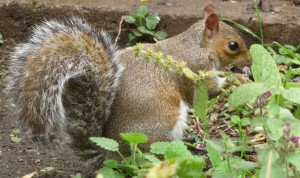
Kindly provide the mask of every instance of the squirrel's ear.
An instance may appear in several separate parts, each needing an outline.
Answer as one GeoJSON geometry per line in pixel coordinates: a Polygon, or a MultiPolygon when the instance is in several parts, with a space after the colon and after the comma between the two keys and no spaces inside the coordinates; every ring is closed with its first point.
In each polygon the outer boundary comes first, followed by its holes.
{"type": "Polygon", "coordinates": [[[215,32],[216,31],[218,30],[219,22],[218,16],[214,13],[212,14],[210,14],[207,18],[205,24],[207,29],[215,32]]]}
{"type": "Polygon", "coordinates": [[[215,6],[211,4],[209,4],[204,8],[203,12],[202,19],[207,19],[209,15],[213,14],[217,14],[217,12],[215,6]]]}
{"type": "Polygon", "coordinates": [[[213,13],[214,14],[210,14],[207,18],[205,22],[205,27],[203,35],[204,35],[204,39],[208,40],[212,39],[218,30],[219,24],[219,20],[217,15],[213,13]]]}

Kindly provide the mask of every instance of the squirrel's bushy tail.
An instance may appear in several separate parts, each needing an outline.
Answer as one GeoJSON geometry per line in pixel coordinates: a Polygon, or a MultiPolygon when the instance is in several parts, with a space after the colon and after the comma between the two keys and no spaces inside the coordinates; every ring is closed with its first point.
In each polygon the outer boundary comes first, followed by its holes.
{"type": "Polygon", "coordinates": [[[14,111],[19,119],[25,122],[28,127],[32,132],[33,136],[36,136],[48,139],[53,135],[61,139],[66,132],[70,137],[73,148],[78,149],[82,151],[89,148],[92,144],[87,140],[91,136],[101,136],[102,128],[109,115],[111,105],[114,99],[122,69],[121,65],[118,61],[118,50],[114,47],[110,38],[104,31],[98,32],[91,27],[85,20],[74,17],[69,20],[65,23],[61,23],[56,21],[46,21],[42,24],[35,27],[33,35],[29,38],[28,42],[20,45],[11,56],[11,60],[9,69],[10,73],[6,90],[15,106],[14,111]]]}

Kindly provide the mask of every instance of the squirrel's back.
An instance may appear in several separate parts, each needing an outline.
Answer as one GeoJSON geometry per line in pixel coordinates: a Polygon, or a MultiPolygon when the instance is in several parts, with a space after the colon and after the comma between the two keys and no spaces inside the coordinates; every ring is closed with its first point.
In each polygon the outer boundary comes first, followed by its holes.
{"type": "Polygon", "coordinates": [[[15,52],[11,54],[10,75],[7,80],[8,84],[5,91],[10,95],[11,102],[15,105],[17,117],[27,125],[31,129],[33,136],[49,139],[53,132],[55,132],[55,136],[59,138],[65,133],[71,135],[71,143],[75,149],[89,148],[87,138],[91,136],[101,136],[102,128],[110,112],[110,108],[115,96],[115,92],[118,88],[119,78],[122,72],[122,67],[118,60],[118,51],[114,46],[109,36],[103,31],[99,32],[95,30],[84,20],[79,18],[73,17],[65,23],[61,23],[56,21],[46,21],[42,24],[35,27],[33,34],[29,39],[28,42],[16,47],[15,52]]]}

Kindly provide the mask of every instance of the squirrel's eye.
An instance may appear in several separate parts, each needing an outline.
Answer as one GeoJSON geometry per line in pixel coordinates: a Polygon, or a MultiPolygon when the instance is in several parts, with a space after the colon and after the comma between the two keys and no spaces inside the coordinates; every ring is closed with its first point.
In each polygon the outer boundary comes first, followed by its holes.
{"type": "Polygon", "coordinates": [[[237,42],[233,41],[232,41],[228,43],[229,48],[233,51],[236,51],[238,48],[239,47],[237,42]]]}

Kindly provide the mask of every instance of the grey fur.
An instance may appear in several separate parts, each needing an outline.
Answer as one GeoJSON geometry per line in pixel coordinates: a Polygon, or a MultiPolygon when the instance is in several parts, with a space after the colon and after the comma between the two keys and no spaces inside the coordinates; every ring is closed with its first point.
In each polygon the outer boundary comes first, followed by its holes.
{"type": "MultiPolygon", "coordinates": [[[[71,139],[71,144],[76,150],[81,150],[81,147],[89,147],[88,137],[93,136],[101,136],[102,128],[110,113],[110,108],[114,100],[117,89],[119,84],[119,80],[123,70],[123,66],[119,61],[119,51],[114,45],[109,35],[103,31],[98,32],[93,28],[83,19],[76,17],[72,17],[65,23],[50,20],[36,26],[33,31],[33,35],[29,38],[27,42],[17,46],[12,54],[9,68],[10,74],[7,78],[7,85],[5,91],[9,97],[11,102],[14,107],[14,113],[20,120],[25,122],[29,129],[33,129],[34,136],[42,137],[48,140],[54,131],[56,136],[64,141],[64,133],[70,134],[71,139]],[[51,37],[62,32],[68,34],[74,37],[76,46],[79,50],[78,54],[48,56],[46,55],[41,55],[39,60],[44,63],[45,68],[32,69],[28,67],[27,61],[30,56],[37,53],[41,48],[46,48],[47,42],[51,37]],[[81,45],[81,38],[78,34],[78,31],[84,32],[93,39],[95,46],[100,43],[104,46],[104,51],[94,51],[94,53],[105,54],[109,55],[110,61],[104,68],[99,68],[94,62],[93,56],[86,53],[81,53],[80,49],[84,50],[85,46],[81,45]],[[38,91],[23,91],[28,86],[23,86],[22,81],[28,79],[38,85],[46,81],[45,87],[41,85],[42,94],[38,91]],[[86,93],[81,96],[85,98],[77,99],[64,93],[76,93],[77,87],[80,92],[85,88],[86,93]],[[40,71],[45,70],[52,71],[42,75],[33,76],[27,75],[34,71],[40,71]],[[29,103],[28,107],[30,111],[28,115],[24,116],[22,112],[25,102],[29,103]],[[104,76],[92,75],[90,73],[98,73],[104,69],[108,70],[104,76]],[[42,125],[42,130],[36,134],[34,131],[36,125],[42,125]],[[90,113],[83,118],[79,118],[87,109],[90,113]],[[105,97],[97,97],[97,93],[107,93],[105,97]],[[110,83],[102,82],[110,78],[110,83]],[[76,64],[72,61],[75,57],[76,64]],[[86,126],[90,128],[88,132],[86,126]],[[77,101],[83,101],[79,104],[77,101]],[[33,125],[31,122],[37,122],[33,125]],[[64,102],[68,102],[67,106],[64,102]],[[52,64],[55,64],[54,69],[52,64]]],[[[98,153],[98,151],[90,151],[89,153],[98,153]]],[[[54,46],[54,48],[60,48],[60,46],[54,46]]]]}

